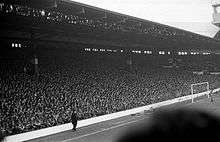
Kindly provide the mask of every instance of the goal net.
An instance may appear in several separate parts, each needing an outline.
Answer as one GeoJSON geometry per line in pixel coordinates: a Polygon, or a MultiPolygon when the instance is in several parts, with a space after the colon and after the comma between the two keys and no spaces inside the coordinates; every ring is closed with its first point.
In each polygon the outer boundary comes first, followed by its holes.
{"type": "Polygon", "coordinates": [[[209,91],[209,82],[203,82],[199,83],[191,84],[191,95],[200,93],[204,92],[209,91]]]}
{"type": "MultiPolygon", "coordinates": [[[[191,84],[191,95],[200,93],[205,92],[210,90],[209,86],[209,82],[203,82],[199,83],[191,84]]],[[[194,102],[194,96],[192,99],[192,102],[194,102]]],[[[209,95],[208,96],[209,98],[209,95]]]]}

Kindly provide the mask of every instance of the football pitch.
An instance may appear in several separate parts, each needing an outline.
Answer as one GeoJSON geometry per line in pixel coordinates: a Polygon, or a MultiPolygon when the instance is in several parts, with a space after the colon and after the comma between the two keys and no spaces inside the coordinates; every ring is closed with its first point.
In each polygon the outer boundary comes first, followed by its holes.
{"type": "MultiPolygon", "coordinates": [[[[117,140],[125,131],[128,131],[134,127],[138,124],[145,123],[152,113],[153,112],[146,112],[144,113],[140,113],[119,118],[95,124],[84,127],[78,128],[75,132],[71,130],[56,134],[44,137],[31,140],[28,142],[113,142],[117,140]]],[[[172,109],[180,107],[192,108],[196,108],[203,109],[210,112],[215,114],[220,115],[220,94],[219,92],[213,96],[214,100],[214,102],[210,102],[210,98],[202,98],[198,100],[196,100],[192,103],[187,102],[166,106],[166,108],[172,109]]]]}

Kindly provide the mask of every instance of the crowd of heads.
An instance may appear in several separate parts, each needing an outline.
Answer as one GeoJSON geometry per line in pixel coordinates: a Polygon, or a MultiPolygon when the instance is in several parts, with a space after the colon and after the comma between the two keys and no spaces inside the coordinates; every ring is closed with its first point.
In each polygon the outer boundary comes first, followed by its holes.
{"type": "MultiPolygon", "coordinates": [[[[177,40],[185,38],[189,39],[200,40],[204,40],[207,42],[209,42],[208,38],[202,37],[195,34],[194,34],[179,30],[166,26],[154,23],[148,22],[139,21],[135,19],[131,18],[129,18],[126,16],[116,16],[115,14],[115,17],[120,17],[120,20],[119,18],[113,19],[112,18],[108,19],[108,14],[109,13],[103,12],[103,16],[97,17],[98,16],[92,17],[87,15],[86,12],[87,13],[85,9],[81,10],[84,12],[79,11],[70,13],[72,12],[67,13],[53,9],[46,9],[34,8],[22,5],[14,4],[0,3],[0,14],[5,15],[11,15],[27,17],[31,17],[35,18],[42,23],[48,23],[50,24],[55,23],[72,25],[79,26],[84,26],[85,29],[88,28],[96,29],[104,31],[117,32],[135,33],[143,35],[150,35],[150,37],[148,38],[155,37],[162,37],[166,39],[172,40],[173,39],[177,40]]],[[[94,8],[93,11],[97,11],[94,8]]],[[[65,11],[65,8],[62,10],[65,11]]]]}
{"type": "MultiPolygon", "coordinates": [[[[0,93],[1,97],[0,110],[0,124],[1,132],[5,135],[10,135],[39,129],[54,126],[71,122],[71,112],[75,109],[80,120],[129,109],[163,101],[190,94],[190,85],[194,83],[203,82],[209,82],[211,88],[217,88],[219,80],[218,76],[206,75],[196,75],[191,72],[175,69],[166,69],[150,67],[137,64],[133,60],[132,65],[127,65],[120,55],[97,56],[92,53],[77,53],[66,51],[51,52],[42,50],[38,52],[39,65],[39,76],[34,76],[22,71],[24,65],[22,60],[5,60],[1,62],[0,73],[0,93]]],[[[205,91],[204,87],[198,87],[204,90],[197,90],[198,92],[205,91]]]]}
{"type": "MultiPolygon", "coordinates": [[[[204,62],[200,60],[194,62],[186,65],[189,61],[183,62],[187,70],[175,68],[164,69],[160,64],[167,60],[154,58],[149,60],[142,60],[146,57],[136,58],[131,57],[139,55],[127,55],[124,59],[120,53],[103,53],[103,55],[96,53],[76,52],[71,49],[65,50],[61,46],[59,50],[51,48],[50,50],[40,48],[36,54],[39,61],[38,68],[40,72],[36,73],[36,68],[29,58],[23,57],[16,58],[16,53],[11,56],[5,55],[0,61],[0,134],[9,135],[21,133],[63,124],[71,122],[71,112],[75,109],[80,120],[130,109],[171,99],[191,94],[191,84],[203,82],[209,82],[211,89],[219,87],[219,76],[209,75],[201,75],[193,74],[190,69],[199,64],[198,70],[204,66],[204,62]]],[[[121,20],[109,20],[107,13],[104,17],[91,17],[87,16],[85,10],[83,15],[75,13],[69,14],[53,9],[39,9],[16,4],[12,4],[0,3],[0,16],[11,16],[26,17],[32,19],[38,20],[39,23],[72,25],[75,28],[83,26],[83,29],[94,29],[120,33],[136,33],[140,35],[149,35],[150,38],[159,37],[174,39],[184,38],[185,39],[200,39],[201,37],[183,31],[153,23],[134,20],[121,16],[121,20]]],[[[196,88],[194,93],[198,93],[206,90],[206,86],[196,88]]],[[[25,51],[21,51],[22,56],[26,56],[25,51]]],[[[207,37],[202,39],[207,40],[207,37]]]]}

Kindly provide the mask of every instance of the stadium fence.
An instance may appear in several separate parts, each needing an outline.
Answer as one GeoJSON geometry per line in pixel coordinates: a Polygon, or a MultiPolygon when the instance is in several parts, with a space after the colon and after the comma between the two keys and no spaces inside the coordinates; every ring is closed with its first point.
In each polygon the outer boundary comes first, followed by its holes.
{"type": "MultiPolygon", "coordinates": [[[[199,97],[207,95],[211,92],[210,91],[209,89],[208,91],[196,94],[189,95],[173,99],[145,106],[132,109],[118,112],[101,116],[96,117],[79,121],[78,124],[77,128],[86,126],[101,122],[110,120],[118,118],[125,116],[132,115],[137,113],[141,113],[147,111],[164,106],[191,100],[191,101],[196,98],[199,97]]],[[[38,130],[24,133],[19,134],[6,137],[5,140],[5,142],[18,142],[25,141],[54,134],[66,131],[72,129],[72,125],[71,123],[67,123],[67,124],[51,127],[38,130]]],[[[220,90],[220,88],[218,88],[213,90],[213,93],[219,92],[220,90]]]]}

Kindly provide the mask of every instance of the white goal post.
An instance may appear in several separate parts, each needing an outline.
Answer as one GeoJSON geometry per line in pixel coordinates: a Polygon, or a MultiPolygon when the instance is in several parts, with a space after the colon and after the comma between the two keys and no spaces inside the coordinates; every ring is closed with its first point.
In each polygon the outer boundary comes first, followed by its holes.
{"type": "MultiPolygon", "coordinates": [[[[199,86],[205,84],[206,84],[206,91],[209,91],[210,89],[210,87],[209,82],[203,82],[199,83],[191,84],[191,95],[195,94],[194,93],[194,86],[199,86]]],[[[192,101],[193,103],[193,98],[192,101]]],[[[201,93],[200,91],[199,93],[201,93]]],[[[209,95],[208,96],[209,98],[209,95]]]]}

